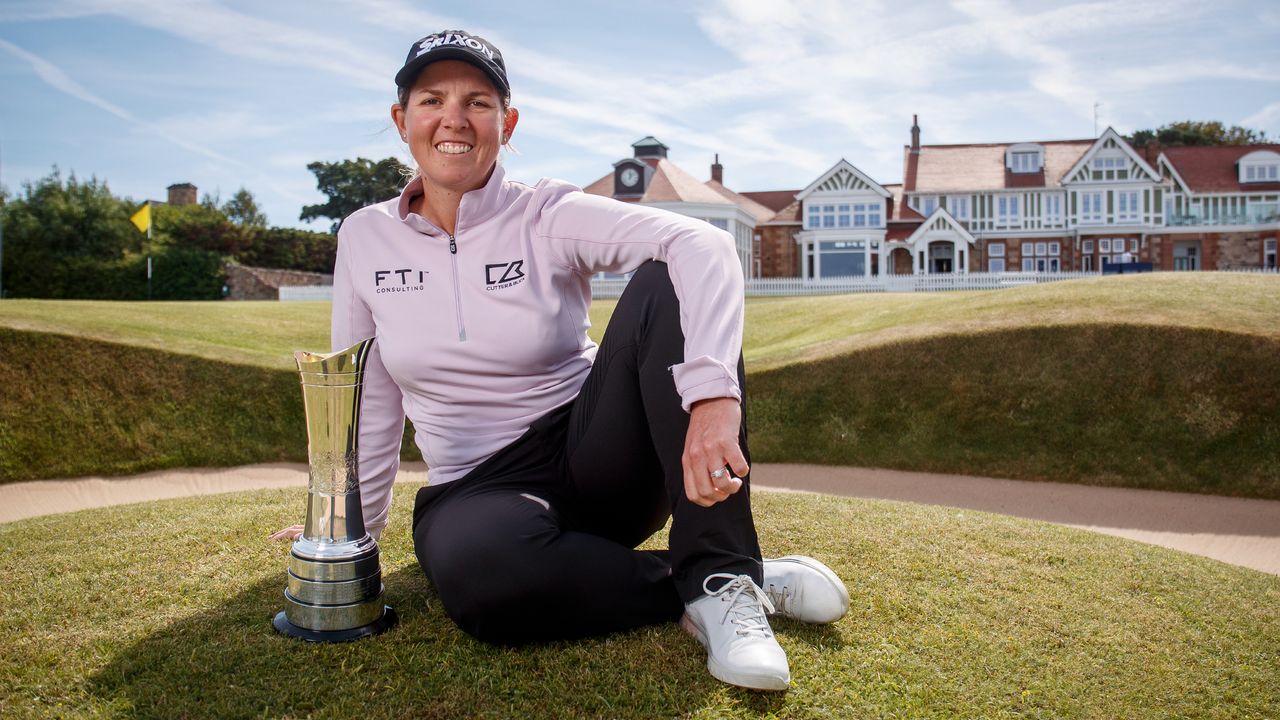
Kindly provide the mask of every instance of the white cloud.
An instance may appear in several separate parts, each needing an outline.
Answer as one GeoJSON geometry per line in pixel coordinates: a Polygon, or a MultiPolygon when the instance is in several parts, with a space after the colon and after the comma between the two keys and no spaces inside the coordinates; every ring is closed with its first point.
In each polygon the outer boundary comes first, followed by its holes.
{"type": "Polygon", "coordinates": [[[1242,119],[1239,123],[1244,127],[1263,131],[1270,137],[1272,142],[1280,141],[1280,101],[1271,103],[1242,119]]]}

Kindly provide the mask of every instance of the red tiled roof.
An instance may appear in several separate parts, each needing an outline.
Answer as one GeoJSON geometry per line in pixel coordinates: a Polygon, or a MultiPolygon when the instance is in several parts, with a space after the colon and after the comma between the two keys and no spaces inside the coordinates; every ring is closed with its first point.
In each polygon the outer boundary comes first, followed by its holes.
{"type": "Polygon", "coordinates": [[[705,183],[707,187],[711,189],[721,196],[737,205],[754,218],[757,224],[765,221],[774,216],[775,211],[742,194],[734,192],[715,180],[710,180],[705,183]]]}
{"type": "Polygon", "coordinates": [[[700,181],[668,160],[664,158],[657,163],[655,172],[641,201],[646,203],[665,202],[685,202],[723,204],[731,202],[706,186],[700,181]]]}
{"type": "Polygon", "coordinates": [[[771,218],[763,224],[770,225],[787,225],[800,224],[801,220],[801,201],[792,199],[792,202],[780,210],[771,218]]]}
{"type": "Polygon", "coordinates": [[[778,191],[762,191],[744,192],[739,194],[763,205],[776,213],[784,209],[794,201],[795,196],[800,190],[782,190],[778,191]]]}
{"type": "Polygon", "coordinates": [[[1094,144],[1094,140],[1039,141],[1045,150],[1044,172],[1031,175],[1017,175],[1008,172],[1005,163],[1006,149],[1015,143],[947,145],[925,145],[921,148],[914,174],[909,146],[904,146],[904,163],[908,192],[917,193],[993,190],[1016,187],[1055,187],[1060,185],[1063,176],[1084,154],[1094,144]]]}
{"type": "MultiPolygon", "coordinates": [[[[653,203],[666,202],[683,202],[713,204],[729,204],[733,201],[722,196],[665,158],[659,158],[654,165],[655,169],[643,196],[639,197],[621,197],[616,199],[631,202],[653,203]]],[[[585,187],[584,192],[613,198],[614,176],[612,172],[585,187]]]]}
{"type": "Polygon", "coordinates": [[[1193,193],[1272,191],[1280,189],[1280,183],[1240,183],[1237,162],[1245,155],[1260,150],[1267,150],[1280,153],[1280,144],[1267,145],[1183,147],[1165,147],[1161,153],[1174,168],[1193,193]]]}
{"type": "Polygon", "coordinates": [[[887,223],[921,223],[925,218],[907,205],[904,199],[904,184],[887,184],[882,186],[891,193],[888,203],[888,210],[887,223]]]}
{"type": "Polygon", "coordinates": [[[614,173],[611,172],[584,187],[583,190],[585,193],[609,197],[612,197],[614,188],[614,173]]]}

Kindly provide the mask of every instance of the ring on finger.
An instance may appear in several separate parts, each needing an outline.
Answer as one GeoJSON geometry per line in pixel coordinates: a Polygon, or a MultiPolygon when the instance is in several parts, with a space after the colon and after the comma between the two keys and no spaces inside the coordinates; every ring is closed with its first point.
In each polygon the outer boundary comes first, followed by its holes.
{"type": "Polygon", "coordinates": [[[714,480],[718,480],[723,478],[727,475],[727,471],[725,467],[721,467],[717,469],[710,472],[710,477],[714,480]]]}

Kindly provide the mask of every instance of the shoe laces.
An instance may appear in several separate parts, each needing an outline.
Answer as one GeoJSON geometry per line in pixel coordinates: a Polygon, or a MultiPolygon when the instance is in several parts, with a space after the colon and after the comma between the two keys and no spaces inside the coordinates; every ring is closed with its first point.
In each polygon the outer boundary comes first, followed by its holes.
{"type": "Polygon", "coordinates": [[[703,591],[713,597],[720,597],[727,606],[720,623],[731,623],[735,626],[735,632],[741,636],[749,636],[772,637],[772,632],[767,619],[766,613],[774,612],[774,607],[770,599],[749,575],[733,575],[725,573],[710,574],[703,582],[703,591]],[[715,592],[710,591],[708,586],[711,580],[722,579],[727,581],[715,592]]]}
{"type": "Polygon", "coordinates": [[[786,585],[779,586],[771,583],[764,588],[765,594],[773,604],[776,613],[786,615],[792,608],[796,599],[795,589],[786,585]]]}

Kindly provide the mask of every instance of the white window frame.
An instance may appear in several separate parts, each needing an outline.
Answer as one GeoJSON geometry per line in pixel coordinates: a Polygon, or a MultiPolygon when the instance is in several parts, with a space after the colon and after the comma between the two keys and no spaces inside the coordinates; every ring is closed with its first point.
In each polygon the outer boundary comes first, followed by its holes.
{"type": "Polygon", "coordinates": [[[1084,240],[1082,243],[1082,252],[1089,255],[1092,255],[1094,251],[1094,244],[1093,240],[1084,240]]]}
{"type": "Polygon", "coordinates": [[[1133,222],[1138,220],[1140,216],[1140,205],[1141,201],[1139,191],[1135,190],[1121,190],[1115,192],[1116,200],[1116,215],[1115,220],[1118,222],[1133,222]]]}
{"type": "Polygon", "coordinates": [[[956,220],[969,220],[969,197],[952,197],[948,199],[948,210],[956,220]]]}
{"type": "Polygon", "coordinates": [[[1021,196],[1016,194],[1011,195],[1001,195],[997,197],[997,226],[1008,227],[1020,225],[1020,206],[1021,196]]]}
{"type": "Polygon", "coordinates": [[[1086,254],[1082,256],[1082,271],[1087,272],[1093,272],[1093,254],[1086,254]]]}
{"type": "Polygon", "coordinates": [[[1129,241],[1129,251],[1135,254],[1139,252],[1139,240],[1135,238],[1131,238],[1129,241]]]}
{"type": "Polygon", "coordinates": [[[1044,195],[1044,221],[1047,223],[1060,223],[1062,218],[1062,196],[1057,194],[1044,195]]]}
{"type": "Polygon", "coordinates": [[[989,257],[1000,257],[1002,258],[1006,256],[1005,250],[1006,246],[1003,242],[996,243],[994,242],[988,244],[987,248],[989,257]]]}
{"type": "Polygon", "coordinates": [[[1005,260],[1002,256],[998,258],[989,258],[988,263],[988,272],[995,273],[1001,273],[1005,272],[1005,260]]]}
{"type": "Polygon", "coordinates": [[[919,198],[919,210],[922,215],[926,217],[930,216],[936,209],[938,205],[938,198],[935,196],[927,196],[919,198]]]}
{"type": "Polygon", "coordinates": [[[1100,224],[1104,222],[1105,210],[1105,193],[1101,191],[1088,191],[1080,193],[1080,224],[1100,224]]]}
{"type": "Polygon", "coordinates": [[[1040,159],[1040,153],[1036,151],[1015,151],[1010,153],[1010,168],[1011,172],[1020,174],[1027,173],[1034,173],[1039,171],[1041,166],[1040,159]]]}
{"type": "Polygon", "coordinates": [[[1120,155],[1100,155],[1093,158],[1090,163],[1090,169],[1099,171],[1114,170],[1121,170],[1127,168],[1127,158],[1120,155]]]}
{"type": "Polygon", "coordinates": [[[1022,257],[1022,272],[1035,272],[1035,259],[1030,257],[1022,257]]]}
{"type": "Polygon", "coordinates": [[[1048,255],[1048,247],[1047,243],[1043,242],[1037,242],[1035,245],[1035,255],[1039,257],[1048,255]]]}
{"type": "Polygon", "coordinates": [[[1263,269],[1275,269],[1278,267],[1277,248],[1277,238],[1266,238],[1264,241],[1264,248],[1263,269]]]}
{"type": "Polygon", "coordinates": [[[1111,238],[1103,238],[1099,240],[1099,252],[1103,254],[1109,254],[1111,251],[1111,238]]]}
{"type": "Polygon", "coordinates": [[[858,228],[876,228],[882,226],[881,217],[881,205],[878,203],[858,203],[852,205],[852,226],[858,228]]]}
{"type": "Polygon", "coordinates": [[[1059,256],[1061,248],[1060,243],[1055,241],[1049,243],[1049,256],[1059,256]]]}

